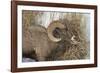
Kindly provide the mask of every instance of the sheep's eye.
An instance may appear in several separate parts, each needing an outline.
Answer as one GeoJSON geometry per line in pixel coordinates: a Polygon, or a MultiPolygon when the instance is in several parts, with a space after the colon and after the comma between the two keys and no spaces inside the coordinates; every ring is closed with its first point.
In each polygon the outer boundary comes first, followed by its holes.
{"type": "Polygon", "coordinates": [[[56,28],[55,29],[53,32],[53,36],[57,38],[60,38],[61,30],[62,29],[56,28]]]}

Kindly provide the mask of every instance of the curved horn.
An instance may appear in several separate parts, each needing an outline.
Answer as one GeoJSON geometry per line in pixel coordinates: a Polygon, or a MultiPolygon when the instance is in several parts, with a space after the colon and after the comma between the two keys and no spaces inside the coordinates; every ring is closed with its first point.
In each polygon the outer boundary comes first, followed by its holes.
{"type": "Polygon", "coordinates": [[[53,36],[53,30],[54,32],[55,28],[59,28],[62,29],[66,27],[61,23],[58,21],[54,21],[51,23],[50,24],[47,29],[48,36],[50,39],[51,40],[55,42],[59,42],[61,39],[62,38],[57,38],[53,36]]]}

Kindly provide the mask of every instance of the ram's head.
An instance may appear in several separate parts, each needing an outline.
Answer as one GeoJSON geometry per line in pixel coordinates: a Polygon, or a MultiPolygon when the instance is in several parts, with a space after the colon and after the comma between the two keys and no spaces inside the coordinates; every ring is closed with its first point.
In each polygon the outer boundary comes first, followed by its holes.
{"type": "Polygon", "coordinates": [[[54,22],[50,23],[49,27],[48,25],[47,31],[49,39],[53,41],[54,42],[61,42],[59,41],[64,40],[68,41],[73,44],[77,44],[78,43],[75,39],[75,35],[73,35],[68,31],[68,27],[66,25],[59,21],[52,21],[54,22]]]}

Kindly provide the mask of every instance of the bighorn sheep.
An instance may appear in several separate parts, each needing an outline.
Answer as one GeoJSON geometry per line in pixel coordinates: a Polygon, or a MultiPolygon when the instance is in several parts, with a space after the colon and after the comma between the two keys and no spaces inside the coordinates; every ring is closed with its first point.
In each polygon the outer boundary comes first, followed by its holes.
{"type": "MultiPolygon", "coordinates": [[[[44,27],[39,25],[35,25],[28,28],[28,32],[26,32],[27,34],[23,36],[23,54],[30,54],[34,59],[34,55],[33,56],[32,53],[33,55],[35,50],[35,54],[36,52],[35,58],[37,55],[37,60],[41,61],[45,60],[45,59],[48,55],[49,54],[50,54],[52,50],[56,49],[59,45],[60,42],[65,38],[66,38],[67,34],[66,36],[67,32],[66,33],[67,29],[65,25],[58,21],[54,21],[51,23],[50,24],[47,29],[44,27]]],[[[67,41],[72,39],[71,38],[71,37],[67,39],[67,41]]]]}

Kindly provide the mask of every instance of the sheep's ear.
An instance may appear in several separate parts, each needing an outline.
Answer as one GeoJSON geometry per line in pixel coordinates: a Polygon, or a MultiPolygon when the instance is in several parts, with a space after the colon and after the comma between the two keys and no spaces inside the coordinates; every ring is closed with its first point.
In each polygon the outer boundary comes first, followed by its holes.
{"type": "Polygon", "coordinates": [[[66,28],[65,27],[63,24],[58,21],[55,21],[51,23],[50,24],[47,29],[48,36],[50,39],[51,40],[54,42],[58,42],[61,41],[61,38],[57,38],[53,35],[53,31],[57,28],[62,29],[66,28]]]}

